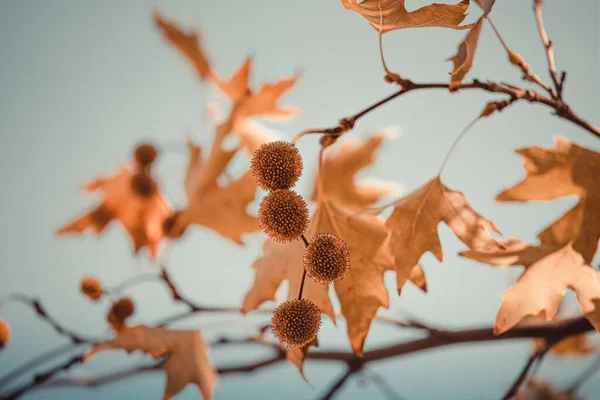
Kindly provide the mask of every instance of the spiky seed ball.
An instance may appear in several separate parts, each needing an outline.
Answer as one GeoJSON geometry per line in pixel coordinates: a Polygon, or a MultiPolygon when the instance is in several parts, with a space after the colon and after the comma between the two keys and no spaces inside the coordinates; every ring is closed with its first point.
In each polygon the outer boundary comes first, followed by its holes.
{"type": "Polygon", "coordinates": [[[151,176],[145,172],[141,172],[134,175],[131,179],[131,190],[139,196],[143,198],[148,198],[155,194],[158,190],[157,184],[151,176]]]}
{"type": "Polygon", "coordinates": [[[144,167],[151,165],[155,160],[158,154],[156,147],[149,143],[142,143],[135,148],[134,154],[134,158],[136,162],[139,166],[144,167]]]}
{"type": "Polygon", "coordinates": [[[350,269],[350,253],[347,245],[345,241],[334,234],[328,233],[321,233],[314,237],[311,241],[304,254],[303,260],[303,264],[308,276],[319,283],[328,284],[339,280],[345,277],[350,269]]]}
{"type": "Polygon", "coordinates": [[[81,292],[91,300],[96,301],[100,299],[104,293],[101,285],[96,279],[89,277],[85,277],[81,282],[81,292]]]}
{"type": "Polygon", "coordinates": [[[270,193],[264,197],[260,205],[258,215],[258,221],[261,228],[266,234],[274,240],[280,242],[290,242],[298,239],[303,234],[307,227],[309,222],[309,212],[306,203],[302,197],[293,191],[286,189],[279,189],[270,193]]]}
{"type": "Polygon", "coordinates": [[[112,304],[107,317],[107,321],[117,329],[117,328],[125,323],[126,319],[130,317],[134,313],[135,309],[134,304],[131,299],[127,298],[119,298],[112,304]]]}
{"type": "Polygon", "coordinates": [[[312,341],[316,336],[319,330],[321,323],[321,312],[318,307],[311,301],[307,299],[293,299],[285,302],[279,305],[274,311],[272,319],[272,330],[274,334],[282,344],[292,347],[301,347],[312,341]]]}
{"type": "Polygon", "coordinates": [[[289,189],[295,185],[302,173],[303,164],[301,156],[298,150],[294,145],[284,141],[276,141],[261,145],[255,152],[251,162],[251,169],[252,175],[257,185],[264,190],[271,191],[279,189],[289,189]]]}
{"type": "Polygon", "coordinates": [[[9,343],[11,336],[11,330],[9,325],[5,320],[1,319],[0,320],[0,348],[4,347],[5,346],[9,343]]]}

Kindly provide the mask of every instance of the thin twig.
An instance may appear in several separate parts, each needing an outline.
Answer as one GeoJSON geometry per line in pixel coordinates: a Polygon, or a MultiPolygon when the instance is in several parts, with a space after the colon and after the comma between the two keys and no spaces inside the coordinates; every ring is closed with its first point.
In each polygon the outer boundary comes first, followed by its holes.
{"type": "Polygon", "coordinates": [[[357,371],[352,370],[354,369],[349,368],[344,374],[339,377],[324,395],[319,398],[321,400],[329,400],[333,398],[333,397],[344,384],[351,375],[357,371]]]}
{"type": "Polygon", "coordinates": [[[509,400],[513,398],[517,393],[526,379],[532,366],[537,361],[541,362],[541,360],[548,351],[552,345],[547,341],[543,345],[535,351],[534,351],[523,368],[521,372],[511,386],[507,392],[502,398],[502,400],[509,400]]]}
{"type": "Polygon", "coordinates": [[[550,75],[555,87],[558,100],[562,98],[562,86],[558,79],[558,75],[555,63],[553,45],[551,41],[548,38],[544,25],[542,15],[542,8],[543,0],[534,0],[534,10],[537,24],[541,40],[546,50],[546,55],[547,57],[550,75]]]}

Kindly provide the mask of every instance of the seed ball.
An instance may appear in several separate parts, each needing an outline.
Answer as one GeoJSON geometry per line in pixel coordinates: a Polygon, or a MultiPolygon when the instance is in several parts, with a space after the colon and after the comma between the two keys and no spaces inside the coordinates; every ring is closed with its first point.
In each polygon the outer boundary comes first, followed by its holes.
{"type": "Polygon", "coordinates": [[[305,345],[312,341],[316,336],[319,330],[321,323],[321,313],[318,307],[312,301],[305,299],[293,299],[285,302],[279,305],[274,311],[272,319],[272,331],[279,341],[286,346],[293,347],[300,347],[305,345]]]}
{"type": "Polygon", "coordinates": [[[309,222],[309,212],[306,203],[302,197],[293,191],[285,189],[280,189],[272,192],[264,197],[260,205],[258,215],[258,221],[261,228],[269,237],[278,242],[290,242],[298,239],[304,232],[308,226],[309,222]]]}
{"type": "Polygon", "coordinates": [[[301,156],[296,146],[284,141],[276,141],[261,145],[255,152],[251,162],[251,169],[252,175],[257,185],[264,190],[269,191],[280,189],[289,189],[295,185],[302,173],[303,164],[301,156]]]}
{"type": "Polygon", "coordinates": [[[330,233],[321,233],[314,237],[311,241],[304,254],[303,260],[303,264],[308,276],[317,282],[324,284],[328,284],[339,280],[345,277],[350,269],[350,253],[347,244],[339,237],[330,233]]]}
{"type": "Polygon", "coordinates": [[[8,344],[11,338],[11,330],[9,325],[5,320],[1,319],[0,320],[0,348],[1,348],[8,344]]]}
{"type": "Polygon", "coordinates": [[[148,174],[144,172],[134,174],[131,180],[131,188],[135,194],[143,198],[148,198],[155,194],[158,190],[157,185],[153,178],[148,174]]]}
{"type": "Polygon", "coordinates": [[[127,298],[118,298],[112,305],[107,316],[107,321],[112,325],[116,327],[124,324],[127,318],[128,318],[134,313],[135,309],[134,304],[131,299],[127,298]]]}
{"type": "Polygon", "coordinates": [[[96,279],[89,277],[85,277],[81,283],[81,292],[91,300],[96,301],[102,297],[103,293],[103,289],[100,283],[96,279]]]}
{"type": "Polygon", "coordinates": [[[136,162],[142,167],[150,166],[155,160],[158,154],[156,147],[149,143],[142,143],[136,147],[134,154],[134,158],[136,162]]]}

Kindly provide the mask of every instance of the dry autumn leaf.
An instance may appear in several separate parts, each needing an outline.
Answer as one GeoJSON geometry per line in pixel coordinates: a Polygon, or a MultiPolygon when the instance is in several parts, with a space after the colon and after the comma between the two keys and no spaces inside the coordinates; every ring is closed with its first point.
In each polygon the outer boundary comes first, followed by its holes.
{"type": "Polygon", "coordinates": [[[84,362],[101,351],[120,349],[130,353],[134,351],[143,351],[154,358],[167,357],[159,366],[165,371],[167,378],[163,400],[168,400],[172,398],[190,383],[197,385],[202,395],[203,399],[208,400],[212,399],[214,386],[218,384],[218,375],[210,359],[208,346],[200,330],[189,331],[180,331],[161,328],[154,328],[138,325],[139,326],[126,327],[117,333],[113,339],[96,344],[84,357],[84,362]]]}
{"type": "Polygon", "coordinates": [[[239,149],[224,150],[222,146],[222,140],[227,131],[220,128],[207,159],[203,160],[200,153],[200,149],[189,140],[188,145],[190,157],[185,180],[185,191],[187,199],[187,207],[178,212],[172,226],[169,229],[167,235],[174,238],[181,236],[190,224],[198,224],[209,228],[239,245],[243,245],[242,234],[259,230],[258,222],[255,217],[247,213],[247,205],[255,199],[256,186],[249,171],[233,182],[223,185],[218,182],[219,177],[223,174],[226,167],[239,149]]]}
{"type": "Polygon", "coordinates": [[[357,215],[338,207],[332,202],[327,200],[319,203],[313,218],[318,227],[317,233],[329,232],[336,235],[345,241],[350,251],[351,266],[348,275],[334,283],[335,291],[341,305],[341,311],[346,320],[349,340],[353,351],[358,355],[362,354],[363,345],[373,320],[380,307],[389,308],[388,294],[384,284],[383,275],[390,266],[379,262],[377,257],[387,236],[383,220],[377,216],[364,214],[357,215]]]}
{"type": "Polygon", "coordinates": [[[118,220],[129,234],[133,242],[133,248],[135,255],[143,248],[147,246],[153,258],[157,256],[159,244],[163,238],[162,223],[171,213],[170,206],[160,193],[156,182],[146,173],[134,172],[133,168],[122,167],[117,175],[98,179],[84,186],[83,189],[88,192],[100,192],[103,198],[102,203],[96,208],[57,230],[57,235],[69,233],[81,233],[89,229],[93,230],[96,234],[100,234],[111,221],[118,220]]]}
{"type": "Polygon", "coordinates": [[[535,200],[546,201],[566,196],[575,195],[579,197],[579,203],[537,236],[543,244],[555,246],[560,246],[573,241],[573,248],[583,255],[585,262],[591,263],[598,246],[600,238],[600,182],[600,153],[576,145],[561,137],[555,137],[556,148],[543,148],[536,146],[519,149],[515,151],[525,159],[524,165],[527,175],[523,181],[500,193],[497,197],[497,201],[518,201],[523,202],[535,200]]]}
{"type": "Polygon", "coordinates": [[[163,18],[157,10],[154,10],[154,19],[157,26],[163,35],[169,42],[173,46],[191,63],[199,77],[203,80],[210,79],[214,79],[214,74],[212,70],[206,53],[201,44],[198,32],[185,32],[174,23],[163,18]]]}
{"type": "Polygon", "coordinates": [[[286,359],[290,362],[296,366],[300,374],[304,381],[308,383],[308,382],[304,374],[304,361],[310,347],[318,347],[318,340],[316,337],[313,341],[302,347],[295,347],[287,348],[286,353],[286,359]]]}
{"type": "Polygon", "coordinates": [[[471,249],[499,248],[501,247],[490,235],[488,231],[499,233],[495,225],[475,211],[462,193],[447,188],[437,176],[421,188],[397,201],[394,205],[394,210],[385,224],[390,233],[388,246],[394,257],[396,274],[399,291],[406,281],[424,253],[429,251],[441,262],[443,254],[437,230],[439,223],[445,222],[457,237],[471,249]]]}
{"type": "Polygon", "coordinates": [[[519,322],[529,316],[540,316],[549,321],[555,317],[567,289],[572,289],[576,294],[582,313],[598,331],[600,323],[600,274],[588,265],[580,254],[569,243],[560,248],[546,245],[536,246],[530,246],[516,239],[512,239],[505,244],[506,250],[472,250],[460,252],[462,256],[495,266],[522,265],[527,268],[515,284],[502,293],[503,301],[497,316],[494,330],[494,334],[500,334],[510,329],[519,322]]]}
{"type": "MultiPolygon", "coordinates": [[[[388,140],[395,135],[385,130],[372,136],[366,141],[362,143],[357,140],[349,139],[344,141],[334,150],[329,151],[324,159],[322,172],[323,180],[323,188],[328,199],[345,208],[358,211],[373,205],[385,196],[397,195],[400,191],[400,185],[393,183],[367,180],[355,181],[356,174],[361,170],[373,164],[375,160],[375,152],[388,140]]],[[[316,185],[312,197],[312,201],[318,201],[317,188],[316,185]]]]}
{"type": "Polygon", "coordinates": [[[250,86],[250,75],[252,59],[248,57],[244,62],[229,79],[224,81],[216,77],[217,85],[232,103],[237,105],[237,118],[262,117],[288,118],[298,113],[298,108],[281,108],[278,103],[281,97],[289,90],[293,87],[297,80],[297,76],[271,83],[266,83],[257,91],[252,90],[250,86]]]}
{"type": "Polygon", "coordinates": [[[451,76],[450,89],[452,90],[458,87],[472,66],[474,57],[476,51],[481,30],[483,23],[483,16],[477,22],[471,29],[463,41],[459,46],[457,54],[447,60],[453,62],[453,69],[451,76]]]}
{"type": "Polygon", "coordinates": [[[459,26],[465,18],[470,1],[464,0],[456,4],[443,4],[435,3],[425,6],[413,11],[407,11],[405,4],[405,0],[365,0],[361,2],[354,0],[341,0],[342,5],[348,10],[355,11],[376,29],[383,33],[393,30],[421,27],[443,27],[455,29],[469,29],[473,24],[459,26]]]}

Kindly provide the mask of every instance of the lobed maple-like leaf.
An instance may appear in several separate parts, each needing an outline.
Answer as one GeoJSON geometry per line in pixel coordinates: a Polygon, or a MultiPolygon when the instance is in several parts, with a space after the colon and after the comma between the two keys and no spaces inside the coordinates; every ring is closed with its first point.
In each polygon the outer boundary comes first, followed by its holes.
{"type": "Polygon", "coordinates": [[[199,34],[193,31],[185,32],[173,22],[169,21],[160,15],[158,11],[154,9],[154,22],[168,42],[173,46],[183,55],[194,68],[199,77],[203,80],[210,79],[214,79],[214,74],[211,68],[206,52],[202,47],[199,34]]]}
{"type": "Polygon", "coordinates": [[[170,231],[170,236],[179,237],[192,224],[198,224],[209,228],[239,245],[243,245],[242,234],[259,230],[257,218],[247,212],[248,204],[255,199],[256,187],[250,171],[245,172],[241,177],[234,181],[224,185],[220,184],[218,180],[231,160],[238,150],[223,150],[222,145],[222,135],[218,133],[217,138],[213,144],[210,154],[206,160],[202,159],[200,149],[189,140],[188,145],[190,159],[187,169],[184,187],[187,199],[187,206],[179,212],[170,231]]]}
{"type": "Polygon", "coordinates": [[[139,326],[126,327],[116,333],[115,338],[96,344],[84,357],[84,361],[103,351],[118,349],[124,350],[129,353],[136,351],[143,351],[154,358],[167,357],[159,366],[164,370],[167,377],[163,400],[168,400],[172,398],[190,383],[197,385],[202,395],[203,399],[208,400],[212,399],[214,387],[218,384],[218,374],[210,359],[208,346],[200,330],[177,331],[159,327],[155,328],[138,325],[139,326]]]}
{"type": "Polygon", "coordinates": [[[455,29],[469,29],[473,24],[465,25],[460,25],[466,17],[466,12],[470,4],[470,0],[463,0],[459,3],[455,4],[443,4],[435,3],[425,6],[413,11],[407,11],[405,4],[405,0],[364,0],[359,2],[358,0],[341,0],[342,5],[348,10],[355,11],[375,28],[383,33],[393,30],[421,27],[443,27],[455,29]]]}
{"type": "Polygon", "coordinates": [[[302,347],[292,347],[287,349],[286,354],[286,359],[290,362],[296,366],[303,380],[308,383],[304,373],[304,361],[310,347],[318,347],[318,340],[316,337],[311,342],[302,347]]]}
{"type": "Polygon", "coordinates": [[[153,259],[157,256],[160,241],[164,238],[162,227],[163,222],[171,213],[170,206],[160,193],[156,182],[152,181],[156,189],[150,196],[141,196],[132,189],[132,180],[135,174],[131,168],[121,167],[119,173],[113,176],[97,179],[84,186],[83,189],[88,192],[100,192],[103,199],[98,207],[67,224],[59,228],[56,233],[60,235],[70,233],[82,233],[89,229],[93,230],[96,234],[100,234],[113,220],[118,220],[132,238],[134,254],[138,254],[141,249],[147,246],[153,259]]]}
{"type": "Polygon", "coordinates": [[[425,185],[414,192],[402,198],[395,203],[393,211],[385,224],[390,233],[388,246],[394,258],[398,289],[400,290],[406,281],[424,253],[430,252],[441,262],[443,258],[443,253],[437,230],[439,223],[443,222],[447,224],[456,236],[471,249],[499,248],[501,247],[490,235],[488,231],[499,233],[495,225],[475,211],[462,193],[447,188],[437,176],[425,185]]]}
{"type": "Polygon", "coordinates": [[[232,103],[237,105],[237,117],[241,119],[252,117],[268,117],[287,118],[293,116],[298,112],[298,108],[281,108],[278,103],[281,97],[289,90],[293,87],[297,80],[297,76],[277,81],[273,83],[266,83],[257,91],[251,89],[250,84],[250,75],[252,58],[247,58],[228,80],[222,80],[216,77],[217,85],[232,103]]]}
{"type": "Polygon", "coordinates": [[[500,334],[508,330],[528,316],[540,316],[549,321],[555,317],[567,289],[572,289],[576,294],[582,313],[596,328],[600,330],[600,274],[586,263],[583,257],[569,243],[561,247],[555,247],[543,244],[539,246],[531,246],[514,238],[505,243],[506,250],[472,250],[460,252],[462,256],[497,266],[514,265],[524,265],[526,269],[516,283],[502,293],[503,301],[497,316],[494,328],[495,334],[500,334]]]}
{"type": "MultiPolygon", "coordinates": [[[[262,256],[255,260],[252,266],[255,272],[254,282],[244,298],[242,305],[242,312],[246,313],[256,309],[265,302],[275,300],[275,293],[285,279],[288,283],[288,299],[297,298],[303,272],[303,258],[305,247],[301,241],[296,241],[289,243],[280,243],[267,238],[262,247],[262,256]]],[[[306,278],[302,297],[310,300],[317,305],[322,312],[327,315],[335,322],[336,318],[328,293],[328,287],[306,278]]],[[[306,235],[311,238],[316,232],[317,227],[313,219],[307,230],[306,235]]]]}
{"type": "Polygon", "coordinates": [[[447,60],[453,62],[453,70],[451,73],[450,89],[456,89],[460,84],[472,66],[474,57],[476,51],[481,30],[483,23],[483,18],[482,16],[469,31],[465,38],[458,48],[457,54],[447,60]]]}
{"type": "Polygon", "coordinates": [[[516,201],[523,202],[535,200],[546,201],[572,195],[579,196],[579,202],[558,220],[541,232],[538,237],[542,243],[554,246],[562,246],[572,241],[574,249],[582,254],[587,263],[591,263],[598,246],[600,238],[600,163],[600,153],[576,145],[561,137],[555,137],[556,148],[543,148],[536,146],[518,149],[515,151],[525,159],[524,165],[527,175],[524,180],[499,194],[496,201],[516,201]]]}
{"type": "MultiPolygon", "coordinates": [[[[345,208],[358,211],[373,205],[383,197],[399,194],[399,185],[391,182],[378,182],[366,180],[355,181],[356,174],[361,170],[373,164],[375,160],[375,152],[393,136],[388,132],[381,132],[372,136],[365,142],[349,139],[342,142],[337,148],[330,151],[326,154],[321,172],[323,189],[328,199],[345,208]]],[[[316,184],[312,197],[313,202],[319,200],[316,184]]]]}
{"type": "Polygon", "coordinates": [[[360,355],[370,326],[380,307],[389,308],[388,294],[384,284],[383,276],[389,266],[381,263],[378,255],[387,236],[383,220],[377,216],[366,214],[355,214],[339,207],[327,199],[319,203],[313,218],[317,225],[317,233],[329,232],[333,233],[344,240],[349,248],[351,264],[349,273],[342,279],[334,283],[335,292],[340,302],[342,314],[346,320],[349,340],[352,348],[355,353],[360,355]]]}

